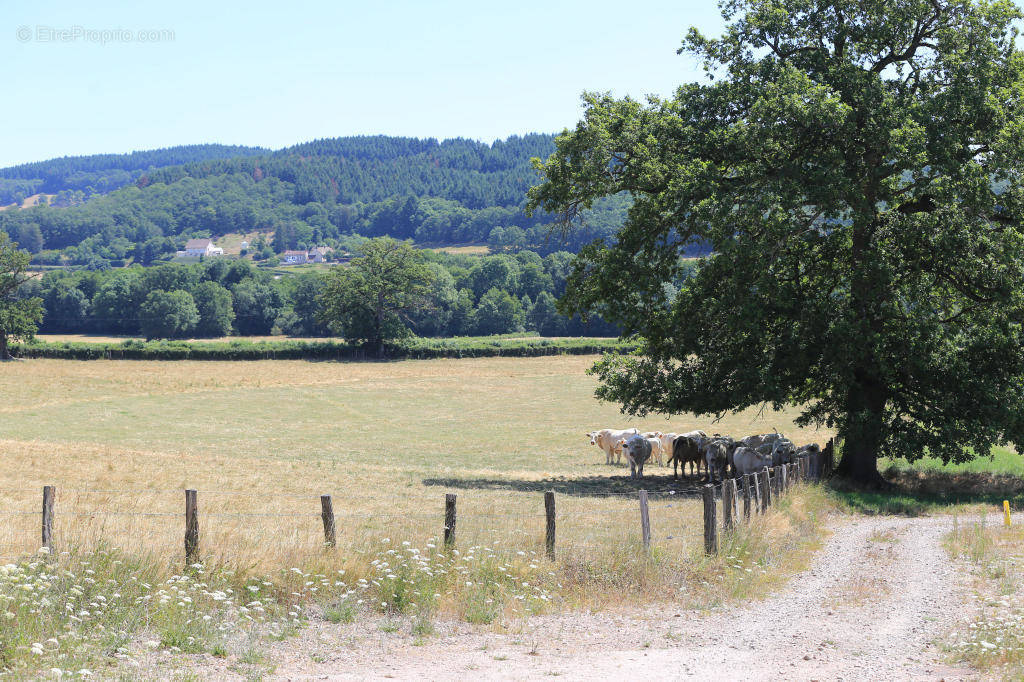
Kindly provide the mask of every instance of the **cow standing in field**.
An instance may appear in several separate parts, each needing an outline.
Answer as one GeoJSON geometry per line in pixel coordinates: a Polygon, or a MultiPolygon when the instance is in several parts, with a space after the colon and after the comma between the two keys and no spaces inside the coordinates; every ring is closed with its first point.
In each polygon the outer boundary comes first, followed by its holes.
{"type": "Polygon", "coordinates": [[[734,471],[736,477],[742,477],[743,475],[759,473],[766,467],[772,467],[772,458],[770,454],[764,454],[753,448],[742,446],[737,448],[733,455],[734,471]]]}
{"type": "Polygon", "coordinates": [[[730,452],[734,449],[728,441],[721,439],[716,439],[711,441],[704,446],[704,454],[705,462],[708,468],[708,482],[713,483],[716,470],[718,471],[719,481],[724,478],[728,465],[730,452]]]}
{"type": "Polygon", "coordinates": [[[651,443],[651,459],[657,461],[660,466],[664,466],[663,458],[662,456],[664,449],[662,438],[665,435],[660,432],[648,432],[641,435],[651,443]]]}
{"type": "Polygon", "coordinates": [[[619,462],[621,463],[622,451],[616,447],[620,441],[626,438],[640,434],[636,428],[622,430],[602,429],[586,433],[591,445],[596,445],[604,451],[606,455],[606,464],[611,465],[617,453],[619,462]]]}
{"type": "Polygon", "coordinates": [[[670,459],[673,453],[674,442],[678,434],[674,433],[661,433],[659,437],[661,444],[662,452],[670,459]]]}
{"type": "Polygon", "coordinates": [[[672,452],[670,460],[673,466],[673,479],[679,479],[676,469],[677,465],[685,477],[685,464],[691,463],[691,473],[695,471],[698,476],[700,473],[700,465],[702,460],[701,445],[699,438],[686,435],[679,435],[674,438],[672,452]]]}
{"type": "Polygon", "coordinates": [[[638,434],[629,438],[623,446],[623,450],[629,460],[631,472],[630,476],[634,479],[638,478],[643,479],[643,467],[645,462],[650,458],[651,452],[651,441],[638,434]]]}

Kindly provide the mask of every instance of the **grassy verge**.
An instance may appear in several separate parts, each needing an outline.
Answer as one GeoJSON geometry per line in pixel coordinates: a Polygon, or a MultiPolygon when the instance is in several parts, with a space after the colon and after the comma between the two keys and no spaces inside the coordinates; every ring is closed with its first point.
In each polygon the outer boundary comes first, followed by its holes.
{"type": "MultiPolygon", "coordinates": [[[[16,357],[81,360],[105,359],[146,360],[264,360],[268,359],[341,360],[362,360],[377,359],[361,346],[336,340],[300,341],[296,340],[207,342],[162,340],[150,342],[132,339],[117,343],[61,342],[37,341],[33,343],[12,345],[12,352],[16,357]]],[[[447,339],[427,339],[419,338],[388,344],[385,355],[389,360],[413,359],[496,357],[534,357],[552,355],[589,355],[615,350],[627,350],[634,347],[616,339],[596,338],[545,338],[462,337],[447,339]]]]}
{"type": "Polygon", "coordinates": [[[834,484],[834,494],[847,510],[855,513],[918,516],[936,513],[982,513],[1002,508],[1003,500],[1009,501],[1013,509],[1024,508],[1024,478],[1009,474],[975,473],[971,472],[951,473],[932,470],[888,469],[884,475],[894,486],[890,492],[868,492],[846,488],[839,482],[834,484]]]}
{"type": "Polygon", "coordinates": [[[376,617],[417,639],[432,636],[438,619],[453,619],[483,626],[507,626],[512,621],[543,612],[667,602],[698,608],[763,596],[804,566],[825,533],[824,520],[832,506],[825,490],[798,485],[765,516],[758,516],[722,537],[722,553],[706,558],[698,542],[688,542],[678,549],[666,540],[645,553],[634,536],[621,530],[598,545],[568,547],[551,562],[537,543],[495,538],[487,542],[470,540],[445,550],[435,538],[417,542],[380,533],[340,552],[327,549],[272,571],[258,571],[239,564],[220,564],[213,558],[184,569],[145,551],[128,552],[102,543],[49,556],[40,554],[0,567],[0,668],[16,677],[93,675],[108,677],[150,665],[154,656],[208,655],[223,658],[238,671],[250,676],[270,669],[265,655],[255,655],[266,643],[287,636],[314,619],[338,624],[376,617]]]}
{"type": "Polygon", "coordinates": [[[955,518],[952,532],[945,537],[946,548],[951,555],[965,563],[975,579],[975,598],[980,609],[978,617],[963,630],[955,634],[949,648],[953,656],[993,676],[1016,680],[1024,679],[1024,526],[1018,525],[1008,528],[1001,525],[1001,518],[967,524],[959,523],[955,518]]]}

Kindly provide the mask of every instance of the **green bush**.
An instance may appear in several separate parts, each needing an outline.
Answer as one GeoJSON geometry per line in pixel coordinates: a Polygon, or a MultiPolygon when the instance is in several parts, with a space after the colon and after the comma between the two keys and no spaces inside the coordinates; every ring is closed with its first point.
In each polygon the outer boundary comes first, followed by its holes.
{"type": "MultiPolygon", "coordinates": [[[[18,357],[80,360],[111,359],[154,360],[236,360],[293,359],[354,361],[375,359],[372,351],[361,346],[340,341],[300,341],[288,340],[255,342],[240,340],[228,342],[196,342],[165,340],[145,341],[128,340],[118,343],[60,342],[37,342],[12,345],[11,352],[18,357]]],[[[502,357],[533,357],[551,355],[598,354],[613,350],[630,351],[635,345],[612,339],[583,338],[573,339],[495,339],[484,337],[461,337],[445,339],[431,339],[415,338],[387,344],[386,359],[416,359],[502,357]]]]}

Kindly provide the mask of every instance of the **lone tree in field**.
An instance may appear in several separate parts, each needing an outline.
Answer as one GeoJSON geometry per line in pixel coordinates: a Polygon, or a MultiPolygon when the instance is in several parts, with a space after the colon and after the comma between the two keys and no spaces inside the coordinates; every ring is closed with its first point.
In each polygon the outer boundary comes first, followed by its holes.
{"type": "Polygon", "coordinates": [[[350,266],[333,268],[326,278],[326,283],[320,296],[321,308],[320,320],[349,341],[364,343],[378,356],[383,354],[385,341],[410,336],[409,316],[413,311],[429,308],[431,288],[434,273],[425,263],[421,253],[409,243],[385,237],[364,241],[356,251],[361,255],[351,261],[350,266]]]}
{"type": "Polygon", "coordinates": [[[1017,6],[1006,0],[733,0],[723,3],[727,31],[715,40],[691,29],[681,49],[703,60],[710,82],[680,86],[673,98],[646,103],[587,94],[584,120],[557,139],[557,151],[540,167],[545,181],[531,191],[531,207],[556,213],[568,229],[597,198],[628,191],[634,202],[614,244],[591,244],[580,253],[562,305],[564,312],[596,312],[647,342],[636,356],[609,357],[598,363],[599,395],[641,416],[649,410],[714,414],[761,404],[803,406],[800,422],[831,425],[846,439],[839,472],[862,483],[879,483],[878,456],[918,458],[926,453],[954,462],[987,452],[994,443],[1024,445],[1024,232],[1021,225],[1021,172],[1024,168],[1024,58],[1015,47],[1017,6]],[[680,250],[703,241],[714,250],[689,279],[683,279],[680,250]]]}
{"type": "Polygon", "coordinates": [[[11,241],[6,233],[0,231],[0,361],[11,360],[8,344],[10,340],[32,340],[43,315],[42,301],[38,298],[19,299],[17,293],[21,284],[27,281],[30,277],[26,272],[30,258],[28,253],[17,249],[17,244],[11,241]]]}

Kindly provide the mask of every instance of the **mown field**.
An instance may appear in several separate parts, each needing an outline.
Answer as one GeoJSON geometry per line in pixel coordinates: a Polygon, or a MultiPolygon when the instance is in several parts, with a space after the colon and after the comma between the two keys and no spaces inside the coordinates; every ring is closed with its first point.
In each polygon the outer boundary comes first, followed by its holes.
{"type": "MultiPolygon", "coordinates": [[[[0,509],[36,513],[43,484],[58,486],[57,536],[66,542],[106,535],[178,558],[181,542],[182,487],[198,488],[204,550],[216,560],[239,565],[272,566],[311,559],[320,553],[319,494],[333,494],[339,515],[339,543],[356,548],[386,538],[424,542],[441,532],[444,492],[459,493],[459,537],[467,542],[497,541],[533,551],[543,543],[542,490],[559,490],[560,547],[600,550],[637,540],[635,489],[624,467],[606,467],[603,453],[588,444],[584,432],[603,426],[631,425],[653,430],[707,429],[740,435],[778,428],[802,440],[826,441],[830,433],[793,430],[790,414],[747,412],[715,424],[692,418],[630,420],[593,398],[594,380],[585,374],[594,357],[559,356],[367,363],[265,362],[25,361],[3,365],[5,399],[0,407],[0,509]],[[301,516],[213,516],[209,514],[297,514],[301,516]],[[135,511],[175,516],[120,516],[135,511]]],[[[665,493],[654,497],[651,522],[666,553],[698,542],[698,505],[667,493],[693,483],[672,484],[666,470],[652,464],[645,487],[665,493]]],[[[0,557],[35,549],[38,516],[16,516],[0,533],[0,557]]]]}

